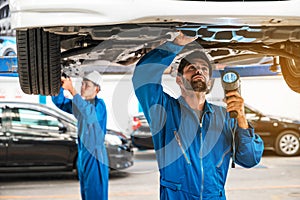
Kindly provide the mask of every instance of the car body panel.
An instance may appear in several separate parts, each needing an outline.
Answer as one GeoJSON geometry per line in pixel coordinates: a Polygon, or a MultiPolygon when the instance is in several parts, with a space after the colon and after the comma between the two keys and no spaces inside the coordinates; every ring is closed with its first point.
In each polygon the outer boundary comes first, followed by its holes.
{"type": "MultiPolygon", "coordinates": [[[[57,110],[52,109],[42,105],[29,103],[14,102],[0,102],[1,116],[1,122],[0,147],[1,151],[0,156],[0,172],[35,171],[71,171],[76,167],[77,153],[77,129],[75,119],[57,110]]],[[[105,143],[107,150],[111,169],[121,169],[129,167],[133,165],[133,152],[131,144],[122,134],[112,130],[107,130],[107,135],[115,135],[122,143],[110,145],[110,141],[106,139],[105,143]]]]}
{"type": "Polygon", "coordinates": [[[115,170],[113,169],[118,169],[118,170],[127,168],[133,165],[133,150],[131,142],[126,139],[127,137],[123,134],[122,133],[111,130],[109,130],[108,129],[107,134],[110,134],[119,137],[122,143],[120,146],[119,144],[116,148],[116,145],[106,144],[107,151],[109,155],[109,161],[110,169],[115,170]]]}
{"type": "MultiPolygon", "coordinates": [[[[16,32],[19,55],[20,83],[22,90],[26,93],[47,95],[56,94],[60,88],[59,79],[61,74],[55,72],[49,76],[53,79],[48,83],[46,79],[41,81],[35,80],[38,75],[27,77],[45,68],[49,74],[52,68],[56,72],[61,71],[57,63],[62,63],[62,71],[67,72],[70,77],[78,75],[78,71],[82,72],[96,67],[101,73],[125,73],[132,70],[142,56],[165,41],[174,39],[179,30],[188,36],[197,37],[197,48],[203,48],[211,57],[213,62],[223,69],[227,66],[232,66],[247,60],[249,65],[256,63],[257,59],[268,57],[272,59],[270,71],[281,71],[289,87],[300,94],[300,84],[297,80],[300,76],[299,64],[300,60],[299,52],[300,34],[300,14],[298,10],[300,4],[299,0],[279,1],[208,1],[161,0],[147,1],[140,0],[136,1],[126,0],[100,1],[94,0],[86,2],[77,0],[53,1],[42,1],[34,0],[30,1],[12,0],[9,2],[11,26],[16,32]],[[46,55],[51,62],[37,65],[35,60],[39,60],[41,55],[46,55]],[[50,47],[51,53],[43,49],[39,40],[45,41],[50,47]],[[37,49],[33,55],[28,53],[30,48],[37,49]]],[[[176,69],[176,60],[172,67],[176,69]]]]}
{"type": "Polygon", "coordinates": [[[0,108],[0,157],[3,159],[0,159],[0,165],[2,165],[6,164],[7,158],[7,148],[8,138],[5,133],[4,129],[2,125],[3,121],[2,120],[3,116],[3,112],[1,106],[0,108]]]}
{"type": "Polygon", "coordinates": [[[78,0],[69,0],[61,1],[57,0],[51,1],[43,1],[35,0],[29,1],[15,0],[11,0],[10,4],[12,28],[44,27],[53,26],[70,26],[74,25],[78,26],[85,25],[104,25],[128,23],[148,23],[171,22],[200,22],[204,24],[235,25],[242,25],[246,24],[257,25],[266,25],[275,24],[288,25],[299,24],[300,14],[298,10],[300,6],[300,2],[296,0],[284,1],[273,1],[251,2],[238,1],[234,2],[189,1],[164,0],[144,1],[117,0],[109,1],[89,1],[89,3],[78,0]]]}
{"type": "Polygon", "coordinates": [[[0,56],[16,56],[17,52],[16,47],[16,41],[15,37],[5,36],[0,36],[0,56]]]}
{"type": "MultiPolygon", "coordinates": [[[[292,131],[299,134],[298,139],[300,141],[300,120],[288,119],[283,117],[273,116],[269,116],[264,114],[248,105],[245,105],[245,111],[247,120],[250,122],[255,129],[255,132],[263,139],[264,143],[265,149],[271,150],[275,150],[276,146],[276,142],[280,134],[285,131],[292,131]]],[[[153,149],[152,136],[150,132],[149,125],[141,122],[142,125],[131,133],[131,138],[133,145],[140,149],[153,149]]],[[[142,121],[146,120],[145,119],[144,115],[140,115],[134,116],[142,121]]],[[[218,102],[217,105],[222,104],[218,102]]]]}
{"type": "Polygon", "coordinates": [[[251,122],[251,123],[255,128],[255,132],[260,135],[264,142],[266,149],[270,149],[274,150],[274,149],[276,145],[276,140],[279,134],[286,130],[291,130],[300,133],[300,121],[292,119],[288,119],[284,117],[272,116],[267,115],[263,114],[255,109],[248,106],[246,106],[245,109],[247,120],[251,122]]]}

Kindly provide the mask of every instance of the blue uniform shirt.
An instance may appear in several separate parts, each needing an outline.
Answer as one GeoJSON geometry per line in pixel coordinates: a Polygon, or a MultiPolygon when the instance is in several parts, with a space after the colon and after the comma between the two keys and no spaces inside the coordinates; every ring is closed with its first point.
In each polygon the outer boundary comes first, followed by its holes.
{"type": "Polygon", "coordinates": [[[153,137],[153,141],[160,172],[160,199],[178,200],[207,199],[211,200],[218,199],[226,199],[224,188],[232,152],[233,136],[233,131],[235,136],[234,142],[236,151],[234,159],[236,163],[244,167],[250,168],[258,164],[261,158],[264,149],[263,142],[259,136],[255,134],[253,128],[243,129],[238,127],[234,130],[235,121],[229,117],[229,114],[225,108],[205,102],[202,119],[200,119],[193,109],[192,110],[183,97],[176,99],[164,92],[161,83],[162,75],[165,69],[171,64],[175,57],[183,48],[170,42],[166,43],[151,51],[142,58],[136,66],[132,80],[136,95],[143,109],[146,118],[149,124],[153,137]]]}
{"type": "Polygon", "coordinates": [[[52,99],[53,103],[59,108],[64,111],[74,115],[77,120],[78,134],[78,156],[77,165],[79,180],[80,180],[81,194],[83,200],[92,200],[99,199],[103,200],[108,199],[108,178],[109,174],[108,169],[108,161],[107,154],[104,142],[105,138],[107,117],[106,107],[104,101],[96,97],[93,105],[90,101],[86,101],[78,94],[74,96],[72,101],[64,96],[62,87],[58,96],[53,96],[52,99]]]}

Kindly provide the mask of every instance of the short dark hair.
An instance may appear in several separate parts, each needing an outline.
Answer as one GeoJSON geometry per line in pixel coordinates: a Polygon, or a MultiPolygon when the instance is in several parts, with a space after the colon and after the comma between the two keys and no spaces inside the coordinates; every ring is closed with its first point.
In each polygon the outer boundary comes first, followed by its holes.
{"type": "Polygon", "coordinates": [[[212,66],[210,61],[205,53],[206,52],[200,51],[193,51],[193,52],[187,55],[183,58],[181,60],[178,67],[178,75],[183,75],[183,71],[186,66],[190,64],[193,59],[203,59],[208,64],[209,68],[209,75],[211,78],[212,74],[212,66]]]}

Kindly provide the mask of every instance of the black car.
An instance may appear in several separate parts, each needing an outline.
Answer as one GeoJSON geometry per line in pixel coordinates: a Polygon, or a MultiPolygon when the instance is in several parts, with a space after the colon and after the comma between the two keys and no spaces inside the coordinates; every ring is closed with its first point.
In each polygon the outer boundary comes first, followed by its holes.
{"type": "MultiPolygon", "coordinates": [[[[245,105],[245,110],[247,119],[254,126],[256,134],[260,135],[264,142],[265,148],[266,149],[274,150],[278,155],[285,156],[294,156],[300,154],[300,120],[293,120],[281,117],[268,116],[255,109],[250,107],[249,105],[245,105]]],[[[153,149],[153,144],[149,126],[143,114],[139,114],[133,118],[133,131],[131,135],[131,138],[133,145],[140,149],[153,149]]]]}
{"type": "MultiPolygon", "coordinates": [[[[58,110],[50,108],[44,105],[30,103],[12,102],[0,102],[0,172],[30,172],[69,171],[76,171],[77,151],[77,133],[76,120],[70,116],[58,110]]],[[[105,141],[109,159],[109,166],[111,170],[123,169],[133,165],[133,152],[131,143],[122,133],[111,130],[107,130],[105,141]]]]}

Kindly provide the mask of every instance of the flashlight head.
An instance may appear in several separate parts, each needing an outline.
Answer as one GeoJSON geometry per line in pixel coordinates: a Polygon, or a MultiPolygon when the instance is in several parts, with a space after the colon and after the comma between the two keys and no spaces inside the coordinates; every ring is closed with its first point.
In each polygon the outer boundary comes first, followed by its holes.
{"type": "MultiPolygon", "coordinates": [[[[239,91],[237,92],[241,93],[240,86],[240,77],[238,73],[234,71],[226,71],[222,76],[222,86],[224,90],[225,94],[230,91],[239,91]]],[[[231,118],[237,118],[238,114],[237,111],[230,111],[229,113],[231,118]]]]}
{"type": "Polygon", "coordinates": [[[239,90],[240,86],[240,78],[238,73],[234,71],[226,71],[222,76],[222,85],[225,91],[225,92],[230,91],[239,90]]]}

